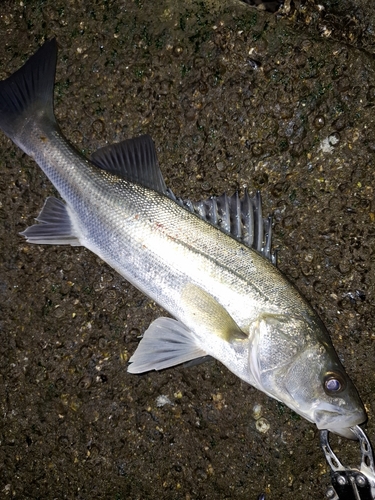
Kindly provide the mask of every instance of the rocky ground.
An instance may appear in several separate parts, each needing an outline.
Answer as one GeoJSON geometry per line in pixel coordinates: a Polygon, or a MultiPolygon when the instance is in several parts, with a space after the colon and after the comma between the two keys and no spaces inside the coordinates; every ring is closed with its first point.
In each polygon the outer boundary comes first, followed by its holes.
{"type": "MultiPolygon", "coordinates": [[[[64,134],[87,156],[103,145],[148,132],[153,137],[167,185],[178,195],[196,200],[226,192],[261,189],[266,212],[274,212],[274,246],[278,248],[279,266],[315,308],[327,326],[342,361],[360,393],[370,416],[366,430],[375,443],[375,332],[375,225],[374,15],[371,2],[288,3],[276,15],[237,1],[195,0],[68,2],[61,0],[3,2],[0,14],[0,79],[5,78],[24,63],[46,39],[56,36],[59,46],[55,93],[55,112],[64,134]]],[[[242,382],[217,362],[137,376],[127,374],[126,366],[143,330],[164,312],[86,249],[27,245],[18,233],[33,223],[46,197],[56,192],[36,164],[1,134],[0,139],[0,486],[1,498],[30,499],[212,499],[254,500],[264,491],[268,500],[323,498],[330,479],[316,428],[282,405],[242,382]]],[[[357,445],[332,437],[340,458],[354,466],[359,462],[357,445]]]]}

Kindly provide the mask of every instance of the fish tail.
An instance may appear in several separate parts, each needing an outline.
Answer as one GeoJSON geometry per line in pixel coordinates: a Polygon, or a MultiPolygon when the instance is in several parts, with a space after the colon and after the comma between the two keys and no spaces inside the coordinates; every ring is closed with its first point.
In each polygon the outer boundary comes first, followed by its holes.
{"type": "Polygon", "coordinates": [[[0,82],[0,129],[19,146],[23,149],[21,142],[22,133],[29,123],[42,122],[46,121],[50,124],[56,124],[53,109],[53,93],[57,54],[57,44],[56,39],[52,39],[44,44],[23,66],[8,78],[0,82]]]}

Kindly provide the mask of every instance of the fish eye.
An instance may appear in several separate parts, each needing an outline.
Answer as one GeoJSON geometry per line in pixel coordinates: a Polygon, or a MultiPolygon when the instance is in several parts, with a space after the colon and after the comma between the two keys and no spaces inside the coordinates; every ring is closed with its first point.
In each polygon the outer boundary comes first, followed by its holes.
{"type": "Polygon", "coordinates": [[[332,395],[337,394],[341,392],[345,389],[346,385],[345,379],[341,373],[337,372],[327,372],[324,377],[324,389],[327,395],[332,395]]]}

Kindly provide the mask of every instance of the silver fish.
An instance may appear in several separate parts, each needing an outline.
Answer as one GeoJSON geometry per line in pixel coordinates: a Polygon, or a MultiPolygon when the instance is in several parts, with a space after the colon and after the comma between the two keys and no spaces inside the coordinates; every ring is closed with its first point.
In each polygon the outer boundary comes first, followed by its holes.
{"type": "MultiPolygon", "coordinates": [[[[65,202],[52,197],[47,199],[35,225],[22,233],[30,243],[82,245],[91,250],[140,290],[158,303],[176,319],[159,318],[150,325],[130,361],[128,372],[135,373],[162,369],[207,356],[215,357],[240,378],[272,397],[284,403],[318,427],[349,437],[355,437],[349,428],[366,420],[365,411],[355,388],[340,362],[322,322],[295,288],[260,251],[263,243],[260,199],[252,200],[246,193],[244,199],[224,196],[196,204],[178,199],[166,188],[157,160],[153,143],[148,135],[102,148],[92,155],[91,161],[82,156],[64,137],[56,122],[53,111],[53,90],[57,51],[56,40],[50,40],[14,74],[0,83],[0,127],[21,149],[35,160],[56,188],[65,202]],[[254,212],[259,221],[254,224],[254,212]]],[[[264,252],[270,258],[268,238],[264,252]]]]}

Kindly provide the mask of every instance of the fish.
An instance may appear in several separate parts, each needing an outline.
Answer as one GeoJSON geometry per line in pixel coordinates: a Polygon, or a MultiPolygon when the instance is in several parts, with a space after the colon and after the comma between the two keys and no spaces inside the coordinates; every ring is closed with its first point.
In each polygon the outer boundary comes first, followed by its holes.
{"type": "Polygon", "coordinates": [[[51,38],[21,68],[0,83],[0,128],[11,140],[38,164],[62,197],[48,197],[34,224],[21,233],[29,243],[84,246],[96,254],[133,285],[161,306],[171,317],[157,318],[145,331],[136,350],[129,360],[128,373],[135,374],[215,358],[241,379],[286,405],[319,428],[355,439],[351,427],[366,421],[366,414],[358,393],[336,354],[328,333],[321,320],[308,303],[277,267],[270,249],[272,222],[263,219],[260,195],[239,197],[238,193],[195,202],[179,198],[166,186],[158,161],[154,143],[149,134],[104,146],[86,158],[65,138],[54,116],[53,94],[57,55],[57,40],[51,38]]]}

